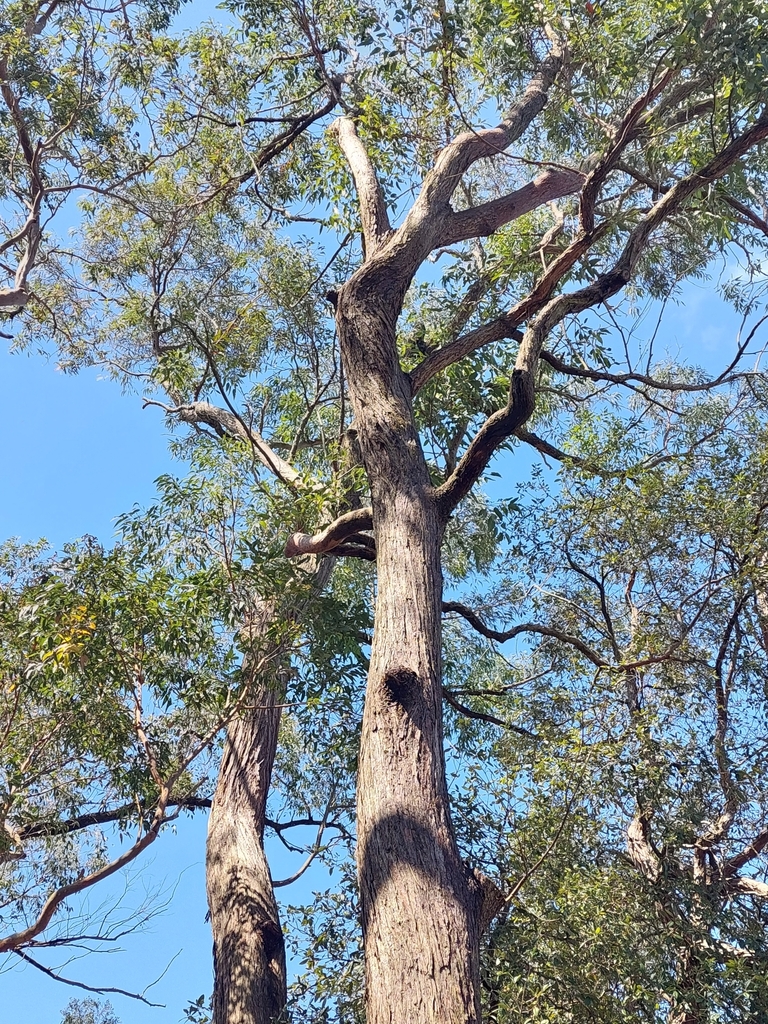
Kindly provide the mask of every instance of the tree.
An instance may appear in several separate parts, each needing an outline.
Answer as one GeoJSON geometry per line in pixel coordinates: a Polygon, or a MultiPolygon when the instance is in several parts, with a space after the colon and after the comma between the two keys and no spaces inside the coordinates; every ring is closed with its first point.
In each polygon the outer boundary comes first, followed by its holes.
{"type": "MultiPolygon", "coordinates": [[[[493,601],[497,615],[517,586],[534,587],[537,623],[521,623],[522,632],[541,636],[534,667],[560,677],[557,711],[536,722],[536,690],[522,688],[513,700],[528,709],[528,726],[549,731],[539,752],[508,740],[487,813],[492,834],[507,787],[531,774],[537,778],[536,793],[526,798],[514,839],[489,844],[492,859],[506,848],[513,863],[536,837],[537,819],[546,821],[555,847],[493,931],[495,963],[488,964],[500,1020],[518,1019],[535,1004],[541,1019],[555,1019],[569,1007],[573,1020],[666,1020],[696,1023],[759,1018],[764,1011],[765,901],[763,850],[766,817],[763,745],[765,654],[762,617],[764,526],[763,387],[751,380],[728,397],[694,402],[653,393],[633,411],[643,419],[630,433],[621,411],[606,409],[598,422],[582,415],[563,440],[561,490],[551,504],[536,487],[528,500],[549,509],[517,537],[521,547],[550,550],[546,568],[518,551],[493,601]],[[582,455],[572,462],[563,452],[577,448],[582,455]],[[536,809],[542,788],[550,798],[536,809]]],[[[488,709],[498,714],[509,701],[488,690],[488,709]]],[[[524,865],[506,868],[512,878],[525,877],[524,865]]]]}
{"type": "MultiPolygon", "coordinates": [[[[545,427],[568,403],[583,400],[583,384],[665,392],[703,391],[733,379],[740,356],[715,380],[672,379],[613,350],[592,311],[614,311],[628,294],[668,298],[682,280],[722,257],[733,234],[753,252],[764,242],[762,143],[768,135],[763,95],[764,7],[736,1],[709,11],[696,4],[648,3],[571,11],[489,4],[401,8],[236,4],[242,35],[201,30],[180,41],[144,22],[114,55],[121,124],[134,131],[143,171],[90,201],[76,269],[49,287],[67,288],[67,307],[51,320],[45,282],[27,312],[37,331],[49,329],[66,361],[102,360],[120,375],[164,390],[167,416],[241,446],[267,477],[269,528],[287,535],[287,557],[348,557],[376,561],[376,603],[357,776],[357,862],[365,956],[367,1021],[471,1022],[480,1019],[480,937],[503,903],[498,888],[462,860],[451,818],[443,745],[442,548],[452,521],[499,451],[521,441],[550,454],[553,446],[526,426],[535,415],[545,427]],[[310,234],[296,243],[296,224],[309,218],[310,234]],[[431,258],[445,268],[437,282],[431,258]]],[[[225,1012],[227,1021],[261,1019],[246,994],[281,972],[267,872],[252,875],[262,904],[260,950],[243,992],[225,1012]]],[[[257,717],[230,732],[231,751],[241,742],[259,767],[258,792],[267,787],[276,727],[257,717]]],[[[224,774],[219,805],[231,795],[240,821],[253,810],[224,774]]],[[[260,858],[260,824],[251,817],[252,836],[236,857],[260,858]]],[[[213,862],[234,830],[228,828],[208,849],[213,862]]],[[[275,606],[276,622],[297,616],[291,605],[275,606]]]]}

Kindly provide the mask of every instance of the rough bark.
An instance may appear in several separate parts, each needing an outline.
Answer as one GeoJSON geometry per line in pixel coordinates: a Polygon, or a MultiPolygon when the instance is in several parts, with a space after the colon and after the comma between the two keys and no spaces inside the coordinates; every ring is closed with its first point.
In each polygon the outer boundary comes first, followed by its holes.
{"type": "Polygon", "coordinates": [[[213,1024],[270,1024],[282,1020],[287,996],[284,940],[263,841],[266,806],[280,723],[282,698],[279,683],[270,672],[262,682],[252,687],[252,709],[229,726],[209,822],[206,870],[208,899],[213,939],[214,969],[213,1024]]]}
{"type": "Polygon", "coordinates": [[[378,585],[372,648],[361,739],[358,784],[358,868],[366,962],[367,1024],[468,1024],[479,1020],[479,939],[482,887],[461,861],[450,821],[444,759],[441,696],[441,624],[442,584],[440,554],[443,524],[413,420],[409,382],[397,363],[394,325],[402,296],[382,286],[370,290],[365,271],[346,285],[339,295],[337,320],[362,454],[370,482],[377,557],[378,585]]]}

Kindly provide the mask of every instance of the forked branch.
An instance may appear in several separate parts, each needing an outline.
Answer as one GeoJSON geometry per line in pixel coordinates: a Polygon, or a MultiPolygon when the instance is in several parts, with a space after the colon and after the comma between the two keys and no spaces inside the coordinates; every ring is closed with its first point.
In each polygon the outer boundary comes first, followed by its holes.
{"type": "MultiPolygon", "coordinates": [[[[545,341],[551,331],[568,316],[582,312],[603,302],[614,295],[630,281],[653,232],[669,219],[695,192],[719,178],[747,152],[768,137],[768,107],[766,107],[750,128],[735,138],[705,166],[681,179],[660,199],[632,230],[619,257],[610,270],[600,275],[591,283],[575,291],[559,295],[547,302],[530,323],[521,341],[511,379],[507,405],[487,418],[470,442],[455,471],[436,493],[446,519],[483,473],[493,455],[532,414],[535,404],[535,377],[545,341]]],[[[585,243],[589,236],[584,235],[570,247],[585,243]]]]}

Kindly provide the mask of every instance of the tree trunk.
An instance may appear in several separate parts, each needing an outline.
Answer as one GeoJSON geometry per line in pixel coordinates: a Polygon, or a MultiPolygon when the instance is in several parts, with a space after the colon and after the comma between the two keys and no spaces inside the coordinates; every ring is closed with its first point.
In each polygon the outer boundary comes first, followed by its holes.
{"type": "Polygon", "coordinates": [[[264,818],[279,729],[281,696],[269,673],[266,682],[251,689],[253,710],[230,723],[209,821],[206,870],[208,898],[213,938],[214,970],[213,1024],[270,1024],[283,1019],[287,995],[284,941],[269,868],[263,845],[264,818]]]}
{"type": "Polygon", "coordinates": [[[691,946],[684,949],[680,956],[678,964],[678,991],[676,999],[671,1006],[667,1024],[705,1024],[709,1017],[707,997],[701,983],[701,957],[697,950],[691,946]]]}
{"type": "Polygon", "coordinates": [[[480,886],[460,858],[450,820],[443,747],[441,639],[442,580],[440,554],[443,527],[413,419],[409,383],[398,364],[395,343],[397,297],[378,311],[363,278],[346,284],[339,295],[337,321],[361,450],[371,488],[378,580],[373,639],[360,749],[357,810],[358,838],[357,858],[366,964],[367,1024],[468,1024],[479,1021],[479,936],[480,886]]]}

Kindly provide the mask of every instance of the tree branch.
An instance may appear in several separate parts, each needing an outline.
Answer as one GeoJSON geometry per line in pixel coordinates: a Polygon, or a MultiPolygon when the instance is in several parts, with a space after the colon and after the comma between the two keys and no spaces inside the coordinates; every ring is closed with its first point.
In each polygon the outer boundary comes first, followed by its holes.
{"type": "Polygon", "coordinates": [[[554,40],[550,52],[541,63],[538,71],[526,88],[521,98],[509,111],[500,124],[494,128],[467,132],[460,135],[441,151],[432,170],[426,177],[420,193],[404,225],[404,229],[410,220],[421,221],[424,217],[436,212],[446,214],[450,200],[463,175],[478,159],[494,157],[502,153],[522,135],[546,104],[549,92],[565,60],[566,51],[562,41],[554,40]]]}
{"type": "Polygon", "coordinates": [[[499,643],[504,643],[524,633],[534,633],[556,639],[575,648],[597,667],[604,668],[609,667],[609,663],[602,658],[578,637],[552,627],[534,623],[523,623],[504,631],[498,631],[487,626],[474,611],[459,602],[447,601],[442,604],[443,613],[455,613],[460,615],[480,634],[499,643]]]}
{"type": "Polygon", "coordinates": [[[768,884],[755,879],[739,876],[735,876],[728,879],[726,887],[729,893],[751,896],[760,899],[768,899],[768,884]]]}
{"type": "Polygon", "coordinates": [[[660,94],[677,72],[673,69],[668,69],[655,84],[651,83],[646,91],[629,107],[605,152],[588,174],[581,194],[579,213],[582,231],[587,234],[594,230],[594,216],[595,206],[600,189],[608,175],[615,167],[627,145],[640,134],[644,123],[643,115],[649,106],[660,94]]]}
{"type": "Polygon", "coordinates": [[[252,159],[253,167],[235,180],[238,185],[244,184],[251,179],[272,160],[285,150],[313,124],[331,112],[339,102],[339,94],[332,94],[326,102],[316,110],[302,117],[296,118],[289,128],[277,135],[262,147],[252,159]]]}
{"type": "Polygon", "coordinates": [[[144,406],[158,406],[168,413],[177,415],[182,422],[193,424],[204,424],[210,426],[219,434],[225,433],[245,441],[251,445],[258,460],[283,483],[294,488],[300,487],[302,483],[300,474],[287,462],[274,452],[262,435],[235,413],[202,401],[176,407],[170,407],[152,400],[145,400],[144,406]]]}
{"type": "Polygon", "coordinates": [[[322,531],[314,535],[296,533],[291,536],[286,544],[285,555],[290,558],[302,555],[326,553],[335,549],[344,542],[354,542],[354,546],[360,546],[375,552],[374,540],[359,533],[373,528],[373,515],[371,507],[352,510],[342,515],[322,531]]]}
{"type": "Polygon", "coordinates": [[[742,357],[745,346],[740,345],[736,356],[720,375],[712,380],[696,383],[689,383],[682,381],[664,381],[647,375],[632,372],[617,374],[570,365],[561,360],[555,355],[546,350],[541,351],[540,358],[558,372],[568,376],[600,382],[624,385],[635,383],[643,385],[655,390],[675,392],[695,392],[711,390],[715,386],[730,383],[744,375],[731,373],[742,357]]]}
{"type": "Polygon", "coordinates": [[[504,315],[461,336],[448,343],[429,356],[410,373],[412,389],[414,395],[437,373],[482,347],[505,338],[510,338],[522,343],[525,334],[519,330],[520,325],[543,308],[562,279],[575,264],[607,230],[606,224],[598,226],[590,235],[579,234],[546,270],[531,292],[504,315]]]}
{"type": "Polygon", "coordinates": [[[627,830],[627,854],[634,867],[648,880],[654,883],[658,881],[661,876],[661,864],[651,841],[650,834],[650,821],[647,813],[638,811],[635,815],[627,830]]]}
{"type": "Polygon", "coordinates": [[[582,457],[562,451],[538,435],[520,426],[514,433],[515,437],[534,448],[544,456],[548,456],[560,462],[577,466],[588,466],[587,462],[582,457]]]}
{"type": "MultiPolygon", "coordinates": [[[[144,809],[133,802],[109,810],[87,813],[61,821],[35,822],[19,826],[16,833],[20,841],[68,834],[96,825],[107,824],[122,820],[136,814],[137,810],[144,814],[144,809]]],[[[211,798],[189,797],[168,801],[167,808],[208,809],[211,805],[211,798]]]]}
{"type": "Polygon", "coordinates": [[[119,994],[144,1003],[150,1007],[159,1008],[165,1005],[152,1002],[141,994],[114,987],[93,986],[59,975],[19,949],[14,949],[13,952],[24,961],[54,980],[73,987],[100,994],[119,994]]]}
{"type": "Polygon", "coordinates": [[[0,308],[22,307],[27,303],[30,297],[29,293],[24,286],[19,288],[0,289],[0,308]]]}
{"type": "Polygon", "coordinates": [[[0,939],[0,952],[16,951],[45,930],[59,906],[66,900],[114,874],[133,861],[155,840],[164,821],[166,805],[169,794],[166,787],[160,797],[150,829],[120,856],[90,874],[58,888],[50,894],[36,920],[26,928],[0,939]]]}
{"type": "MultiPolygon", "coordinates": [[[[573,292],[562,294],[549,301],[529,324],[521,342],[511,380],[507,405],[490,416],[478,430],[453,474],[436,492],[442,514],[446,519],[471,488],[485,469],[493,454],[532,414],[535,404],[535,375],[544,342],[552,329],[568,315],[581,312],[608,299],[628,283],[652,233],[681,207],[694,192],[721,176],[752,147],[768,138],[768,106],[754,124],[731,142],[703,168],[681,179],[655,204],[630,233],[624,248],[614,266],[591,283],[573,292]]],[[[591,236],[582,235],[568,250],[584,245],[591,236]]]]}
{"type": "Polygon", "coordinates": [[[531,731],[523,727],[517,726],[495,716],[490,714],[472,709],[458,701],[452,692],[443,686],[442,691],[443,697],[449,705],[462,715],[507,729],[528,738],[537,739],[537,735],[531,731]]]}
{"type": "Polygon", "coordinates": [[[507,405],[494,413],[487,419],[472,439],[453,473],[435,492],[442,517],[447,520],[453,510],[472,488],[485,469],[494,453],[532,415],[535,405],[535,384],[533,374],[527,369],[516,366],[512,374],[507,405]]]}
{"type": "Polygon", "coordinates": [[[490,235],[502,226],[547,203],[579,191],[586,178],[581,172],[564,168],[548,170],[508,195],[458,212],[452,212],[447,216],[438,242],[438,246],[448,246],[471,238],[490,235]]]}
{"type": "Polygon", "coordinates": [[[341,149],[346,159],[353,177],[357,194],[362,226],[366,257],[370,257],[386,240],[392,232],[383,191],[377,177],[375,169],[368,153],[357,133],[356,126],[350,118],[340,116],[330,128],[337,137],[341,149]]]}
{"type": "Polygon", "coordinates": [[[728,878],[735,876],[737,872],[762,853],[768,848],[768,829],[764,829],[756,835],[746,847],[737,854],[727,860],[724,865],[723,870],[723,877],[728,878]]]}

